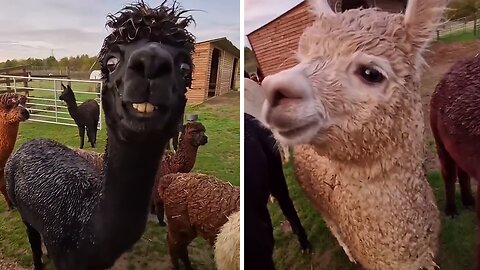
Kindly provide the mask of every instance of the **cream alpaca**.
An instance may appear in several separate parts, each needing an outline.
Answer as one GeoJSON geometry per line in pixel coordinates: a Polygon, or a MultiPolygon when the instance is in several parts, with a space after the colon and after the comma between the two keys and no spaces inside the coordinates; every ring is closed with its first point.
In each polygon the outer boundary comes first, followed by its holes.
{"type": "Polygon", "coordinates": [[[422,55],[440,22],[446,4],[444,0],[410,0],[405,15],[387,13],[374,9],[352,10],[337,14],[330,9],[326,1],[317,0],[310,3],[318,17],[312,26],[306,29],[299,42],[297,66],[266,78],[262,84],[266,91],[266,100],[263,107],[264,118],[280,142],[294,146],[294,164],[296,177],[302,188],[323,216],[327,224],[350,259],[368,269],[432,269],[436,266],[434,259],[437,251],[440,226],[439,212],[432,191],[425,177],[422,164],[424,155],[423,138],[424,126],[420,95],[418,90],[421,71],[425,62],[422,55]]]}
{"type": "Polygon", "coordinates": [[[240,270],[240,211],[237,211],[229,216],[227,221],[222,227],[217,237],[215,244],[215,260],[217,269],[222,270],[240,270]]]}

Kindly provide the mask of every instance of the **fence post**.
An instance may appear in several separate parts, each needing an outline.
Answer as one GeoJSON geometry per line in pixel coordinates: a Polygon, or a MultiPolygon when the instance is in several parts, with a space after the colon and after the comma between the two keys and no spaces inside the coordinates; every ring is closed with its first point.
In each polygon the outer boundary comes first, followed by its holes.
{"type": "Polygon", "coordinates": [[[475,37],[477,34],[477,17],[475,13],[474,15],[474,22],[473,33],[475,37]]]}
{"type": "Polygon", "coordinates": [[[99,130],[103,129],[102,128],[102,94],[103,84],[103,80],[101,80],[100,83],[100,88],[98,93],[99,93],[100,100],[99,104],[100,103],[99,120],[99,130]]]}
{"type": "Polygon", "coordinates": [[[54,98],[55,114],[55,122],[58,123],[58,114],[57,97],[57,82],[58,81],[54,80],[54,98]]]}

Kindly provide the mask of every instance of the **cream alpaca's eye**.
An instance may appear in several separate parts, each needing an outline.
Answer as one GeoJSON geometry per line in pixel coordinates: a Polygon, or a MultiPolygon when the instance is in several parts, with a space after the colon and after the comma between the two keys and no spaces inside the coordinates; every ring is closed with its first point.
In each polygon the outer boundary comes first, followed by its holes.
{"type": "Polygon", "coordinates": [[[356,73],[367,83],[372,84],[377,84],[381,83],[385,80],[385,76],[379,71],[375,68],[370,66],[360,66],[357,71],[356,73]]]}
{"type": "Polygon", "coordinates": [[[108,59],[107,63],[107,67],[109,71],[109,72],[113,72],[116,68],[119,62],[118,58],[114,57],[112,57],[108,59]]]}

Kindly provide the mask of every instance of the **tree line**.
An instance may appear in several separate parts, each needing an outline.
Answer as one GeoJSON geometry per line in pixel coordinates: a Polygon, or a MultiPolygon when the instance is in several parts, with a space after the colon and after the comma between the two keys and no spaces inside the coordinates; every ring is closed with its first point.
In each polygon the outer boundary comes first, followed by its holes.
{"type": "Polygon", "coordinates": [[[68,57],[64,57],[58,60],[53,56],[48,57],[43,59],[36,58],[20,59],[7,60],[3,62],[0,62],[0,68],[6,68],[25,65],[29,65],[33,67],[40,67],[48,69],[66,69],[67,67],[72,71],[89,71],[93,64],[94,65],[93,69],[100,69],[100,66],[97,61],[97,56],[90,57],[86,54],[68,57]]]}

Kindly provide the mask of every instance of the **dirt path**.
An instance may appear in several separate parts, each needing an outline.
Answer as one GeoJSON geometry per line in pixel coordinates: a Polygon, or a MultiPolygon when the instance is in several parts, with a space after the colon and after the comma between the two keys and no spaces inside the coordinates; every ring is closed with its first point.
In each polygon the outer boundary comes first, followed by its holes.
{"type": "Polygon", "coordinates": [[[3,259],[1,253],[0,256],[0,270],[26,270],[28,269],[19,266],[18,264],[7,261],[3,259]]]}

